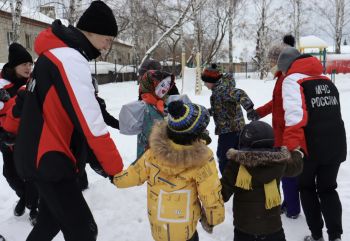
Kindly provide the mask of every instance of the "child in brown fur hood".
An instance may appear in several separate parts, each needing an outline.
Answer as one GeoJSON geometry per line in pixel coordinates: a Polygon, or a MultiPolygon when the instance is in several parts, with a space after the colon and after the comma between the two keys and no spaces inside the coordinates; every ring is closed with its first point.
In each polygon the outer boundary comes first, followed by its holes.
{"type": "Polygon", "coordinates": [[[153,238],[158,241],[166,241],[170,240],[183,241],[189,240],[194,241],[199,240],[196,228],[199,218],[203,215],[201,209],[203,209],[209,226],[223,222],[225,213],[221,192],[221,186],[213,154],[206,144],[207,137],[205,131],[210,119],[208,111],[202,106],[190,103],[186,104],[180,101],[174,101],[168,105],[168,120],[155,123],[149,139],[150,147],[141,157],[126,170],[114,176],[113,181],[117,187],[123,188],[140,185],[147,181],[148,205],[148,214],[153,238]]]}
{"type": "Polygon", "coordinates": [[[226,153],[229,161],[225,169],[221,180],[222,186],[222,194],[225,202],[227,202],[234,192],[233,204],[234,226],[234,241],[266,240],[273,241],[286,241],[280,216],[281,210],[281,201],[279,189],[280,179],[284,176],[296,176],[302,171],[303,159],[302,151],[296,150],[290,153],[285,147],[279,148],[273,148],[274,138],[272,129],[270,125],[261,121],[254,121],[244,127],[240,135],[240,150],[231,149],[226,153]]]}

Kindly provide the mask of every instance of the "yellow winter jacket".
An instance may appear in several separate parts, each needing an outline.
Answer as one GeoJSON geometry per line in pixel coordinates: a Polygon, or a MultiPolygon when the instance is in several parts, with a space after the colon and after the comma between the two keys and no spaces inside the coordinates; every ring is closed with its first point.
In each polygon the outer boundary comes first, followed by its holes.
{"type": "Polygon", "coordinates": [[[197,223],[201,214],[201,205],[205,211],[208,222],[212,225],[216,225],[223,222],[225,213],[221,192],[221,186],[215,162],[212,151],[202,142],[198,142],[190,146],[185,146],[176,144],[167,137],[166,126],[166,122],[164,122],[154,124],[150,138],[150,149],[145,152],[141,157],[126,170],[114,176],[114,183],[117,187],[122,188],[133,186],[140,185],[147,181],[148,213],[153,238],[158,241],[184,241],[190,239],[196,230],[197,223]]]}

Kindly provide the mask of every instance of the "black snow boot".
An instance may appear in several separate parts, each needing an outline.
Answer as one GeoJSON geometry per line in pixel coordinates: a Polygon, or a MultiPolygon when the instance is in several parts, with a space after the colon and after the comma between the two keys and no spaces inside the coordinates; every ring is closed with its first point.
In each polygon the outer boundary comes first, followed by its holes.
{"type": "Polygon", "coordinates": [[[29,219],[32,225],[32,226],[36,226],[35,225],[37,222],[38,212],[36,208],[32,208],[34,209],[31,209],[29,215],[29,219]]]}
{"type": "Polygon", "coordinates": [[[20,198],[15,207],[14,211],[14,215],[17,216],[22,216],[24,214],[25,210],[25,202],[24,198],[20,198]]]}

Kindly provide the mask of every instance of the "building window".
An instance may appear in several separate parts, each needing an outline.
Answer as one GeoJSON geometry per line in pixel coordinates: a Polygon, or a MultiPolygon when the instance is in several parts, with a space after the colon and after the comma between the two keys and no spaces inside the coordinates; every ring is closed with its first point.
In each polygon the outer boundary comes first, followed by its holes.
{"type": "Polygon", "coordinates": [[[13,32],[7,32],[7,42],[9,46],[13,41],[14,36],[13,32]]]}
{"type": "Polygon", "coordinates": [[[26,48],[30,50],[32,49],[32,42],[31,35],[29,34],[25,34],[25,38],[26,48]]]}

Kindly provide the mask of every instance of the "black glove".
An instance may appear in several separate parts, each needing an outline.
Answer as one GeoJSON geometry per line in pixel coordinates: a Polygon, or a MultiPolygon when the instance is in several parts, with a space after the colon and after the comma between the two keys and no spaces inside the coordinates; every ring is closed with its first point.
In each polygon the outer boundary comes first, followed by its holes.
{"type": "Polygon", "coordinates": [[[96,96],[96,100],[98,101],[98,105],[99,104],[101,109],[106,109],[106,105],[105,100],[101,98],[98,96],[96,96]]]}
{"type": "Polygon", "coordinates": [[[258,113],[252,108],[248,110],[247,111],[247,116],[248,120],[252,121],[256,121],[260,119],[260,117],[258,113]]]}
{"type": "Polygon", "coordinates": [[[213,113],[212,108],[208,108],[207,110],[208,110],[210,116],[213,116],[213,113]]]}
{"type": "Polygon", "coordinates": [[[304,156],[304,152],[301,149],[297,148],[292,151],[291,152],[291,159],[294,161],[300,161],[302,160],[304,156]]]}
{"type": "Polygon", "coordinates": [[[19,90],[16,97],[15,102],[15,104],[12,110],[12,113],[14,117],[19,118],[21,115],[26,95],[26,90],[19,90]]]}
{"type": "Polygon", "coordinates": [[[11,97],[7,90],[3,89],[0,89],[0,101],[5,102],[7,102],[11,97]]]}
{"type": "Polygon", "coordinates": [[[113,179],[114,181],[114,176],[109,176],[109,179],[112,184],[114,184],[113,179]]]}
{"type": "Polygon", "coordinates": [[[16,143],[15,142],[16,136],[13,134],[4,130],[3,128],[0,128],[0,137],[1,145],[12,146],[16,143]]]}

